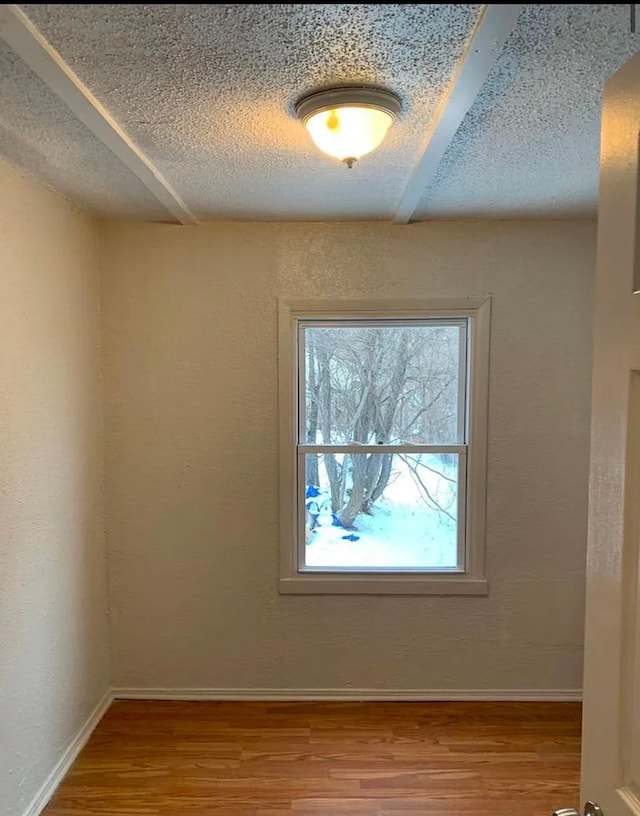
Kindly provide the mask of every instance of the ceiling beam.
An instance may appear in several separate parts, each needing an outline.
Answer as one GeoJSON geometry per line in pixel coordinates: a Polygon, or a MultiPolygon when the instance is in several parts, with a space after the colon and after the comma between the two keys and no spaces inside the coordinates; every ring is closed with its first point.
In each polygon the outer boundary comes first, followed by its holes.
{"type": "Polygon", "coordinates": [[[469,41],[459,60],[451,80],[431,126],[419,157],[410,175],[396,210],[394,224],[408,224],[424,195],[429,182],[435,177],[439,164],[465,116],[472,106],[515,24],[523,4],[488,4],[483,6],[469,41]]]}
{"type": "Polygon", "coordinates": [[[44,37],[17,5],[0,3],[0,36],[71,111],[122,163],[128,167],[147,189],[179,224],[196,224],[197,220],[182,199],[151,161],[138,147],[44,37]]]}

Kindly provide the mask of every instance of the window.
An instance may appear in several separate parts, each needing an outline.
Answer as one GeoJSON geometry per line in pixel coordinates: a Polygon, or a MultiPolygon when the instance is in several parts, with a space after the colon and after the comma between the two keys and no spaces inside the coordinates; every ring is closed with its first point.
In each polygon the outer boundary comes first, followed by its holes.
{"type": "Polygon", "coordinates": [[[281,532],[281,593],[453,594],[485,594],[484,545],[489,300],[378,303],[354,301],[282,302],[280,312],[281,532]]]}

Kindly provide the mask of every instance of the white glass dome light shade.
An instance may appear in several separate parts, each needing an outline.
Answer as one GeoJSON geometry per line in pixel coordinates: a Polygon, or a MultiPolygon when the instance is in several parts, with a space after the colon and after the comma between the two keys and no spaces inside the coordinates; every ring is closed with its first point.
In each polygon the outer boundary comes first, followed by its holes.
{"type": "Polygon", "coordinates": [[[381,144],[394,119],[388,112],[375,108],[346,106],[316,113],[310,116],[305,123],[306,127],[314,142],[320,150],[342,161],[356,160],[369,153],[381,144]]]}
{"type": "Polygon", "coordinates": [[[400,112],[400,100],[391,92],[370,88],[336,88],[313,94],[300,100],[296,107],[296,111],[319,149],[329,155],[339,159],[351,167],[353,162],[377,148],[384,139],[389,128],[400,112]]]}

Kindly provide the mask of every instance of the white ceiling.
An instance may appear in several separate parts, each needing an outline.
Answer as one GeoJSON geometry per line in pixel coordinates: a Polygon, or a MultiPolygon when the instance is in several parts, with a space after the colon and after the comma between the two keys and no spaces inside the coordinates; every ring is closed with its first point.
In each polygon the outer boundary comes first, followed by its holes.
{"type": "Polygon", "coordinates": [[[98,216],[175,221],[166,204],[167,194],[199,219],[394,219],[411,178],[420,185],[412,220],[451,217],[569,216],[594,213],[596,204],[600,98],[605,80],[639,48],[640,36],[629,33],[629,5],[524,5],[505,46],[495,49],[486,81],[431,176],[419,167],[432,128],[456,82],[482,7],[478,5],[100,5],[26,4],[19,7],[27,17],[21,32],[0,25],[0,95],[0,154],[98,216]],[[403,115],[379,150],[357,163],[352,171],[318,152],[293,114],[295,100],[309,90],[340,83],[376,84],[394,90],[403,102],[403,115]],[[106,138],[71,112],[67,93],[56,85],[46,64],[49,45],[56,50],[57,71],[68,66],[119,126],[133,163],[106,138]],[[29,67],[17,53],[29,60],[34,41],[46,57],[29,67]],[[31,51],[19,47],[26,29],[31,51]]]}

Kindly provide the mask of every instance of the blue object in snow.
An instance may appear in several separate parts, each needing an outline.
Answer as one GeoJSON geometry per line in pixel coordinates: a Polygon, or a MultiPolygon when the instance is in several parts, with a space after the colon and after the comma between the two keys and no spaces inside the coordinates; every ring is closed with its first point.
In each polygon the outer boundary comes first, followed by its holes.
{"type": "Polygon", "coordinates": [[[342,536],[342,540],[347,540],[353,542],[357,541],[361,538],[357,535],[353,534],[349,534],[349,535],[342,536]]]}
{"type": "Polygon", "coordinates": [[[340,527],[344,527],[343,526],[338,517],[334,512],[332,515],[332,526],[340,527]]]}
{"type": "Polygon", "coordinates": [[[306,489],[305,498],[314,498],[320,495],[320,489],[313,485],[308,485],[306,489]]]}

